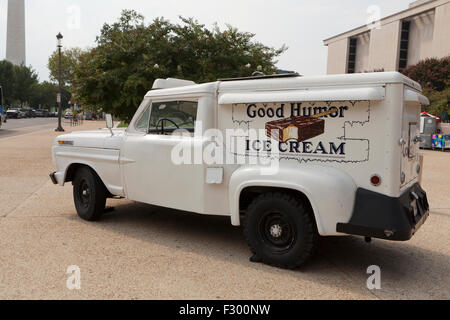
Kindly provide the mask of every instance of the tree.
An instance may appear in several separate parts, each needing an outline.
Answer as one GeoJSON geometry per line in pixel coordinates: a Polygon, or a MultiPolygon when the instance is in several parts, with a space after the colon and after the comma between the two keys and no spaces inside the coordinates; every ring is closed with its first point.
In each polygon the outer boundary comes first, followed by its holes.
{"type": "MultiPolygon", "coordinates": [[[[62,86],[66,87],[66,86],[70,87],[71,86],[75,71],[79,62],[80,57],[84,52],[79,48],[70,48],[62,50],[61,59],[61,76],[62,86]]],[[[50,81],[57,83],[59,75],[59,54],[57,49],[49,58],[48,65],[47,65],[50,72],[50,81]]]]}
{"type": "Polygon", "coordinates": [[[430,99],[430,106],[425,108],[425,111],[432,113],[439,116],[443,113],[450,111],[450,56],[441,59],[433,58],[426,59],[413,66],[410,66],[403,71],[404,74],[414,80],[420,83],[424,90],[424,94],[430,99]]]}
{"type": "Polygon", "coordinates": [[[14,90],[14,65],[8,61],[4,60],[0,62],[0,85],[2,86],[4,97],[5,103],[6,105],[10,105],[15,101],[14,90]]]}
{"type": "Polygon", "coordinates": [[[23,65],[14,67],[14,79],[13,92],[15,99],[22,104],[29,103],[34,93],[35,87],[39,82],[38,77],[35,71],[31,67],[27,67],[23,65]]]}
{"type": "Polygon", "coordinates": [[[33,95],[30,102],[33,107],[43,109],[49,109],[56,106],[56,98],[58,91],[58,86],[52,83],[46,81],[35,85],[33,92],[33,95]]]}
{"type": "Polygon", "coordinates": [[[419,82],[424,88],[429,89],[436,91],[442,91],[450,85],[450,56],[441,59],[433,58],[429,58],[421,61],[415,65],[410,66],[403,71],[403,75],[404,74],[414,80],[419,82]]]}
{"type": "Polygon", "coordinates": [[[119,20],[111,25],[105,24],[96,40],[97,46],[79,55],[79,62],[73,74],[72,85],[76,100],[88,106],[100,106],[105,111],[120,117],[123,121],[130,121],[145,94],[151,87],[156,78],[178,77],[199,82],[215,81],[219,78],[249,76],[258,68],[269,75],[275,72],[276,58],[288,48],[284,47],[277,49],[271,48],[253,40],[254,34],[239,31],[229,25],[223,32],[217,25],[211,31],[192,19],[181,18],[181,24],[173,24],[163,18],[159,18],[146,25],[143,16],[134,11],[124,10],[119,20]]]}
{"type": "Polygon", "coordinates": [[[21,105],[29,103],[34,93],[36,86],[39,82],[36,72],[32,68],[23,65],[17,66],[5,60],[0,62],[0,85],[2,85],[6,105],[18,104],[21,105]]]}

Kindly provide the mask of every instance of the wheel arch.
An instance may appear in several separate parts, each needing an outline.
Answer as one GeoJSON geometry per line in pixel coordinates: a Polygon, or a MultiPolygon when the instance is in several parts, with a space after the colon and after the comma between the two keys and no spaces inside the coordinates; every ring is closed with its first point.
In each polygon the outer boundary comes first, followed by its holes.
{"type": "Polygon", "coordinates": [[[64,178],[64,183],[68,182],[72,182],[74,180],[75,176],[77,170],[82,167],[86,167],[94,171],[95,173],[95,170],[91,167],[88,165],[80,163],[72,163],[67,167],[64,178]]]}
{"type": "Polygon", "coordinates": [[[64,182],[73,182],[77,171],[82,168],[87,168],[93,172],[96,175],[107,191],[109,197],[113,196],[112,195],[110,191],[108,189],[103,180],[98,173],[91,165],[83,163],[77,163],[72,163],[67,167],[64,179],[64,182]]]}
{"type": "Polygon", "coordinates": [[[279,191],[286,192],[299,197],[308,205],[312,212],[319,234],[324,236],[341,235],[336,229],[337,223],[350,221],[353,210],[357,187],[352,178],[341,170],[335,168],[323,166],[306,165],[296,168],[279,168],[278,173],[274,175],[261,175],[261,168],[253,167],[241,168],[234,172],[230,179],[229,192],[229,202],[231,214],[231,221],[234,226],[241,226],[241,212],[245,211],[245,207],[252,198],[249,193],[259,193],[263,191],[279,191]]]}
{"type": "Polygon", "coordinates": [[[75,162],[76,163],[71,163],[66,169],[64,179],[64,183],[69,182],[73,182],[76,173],[80,168],[84,167],[89,169],[92,171],[102,180],[96,170],[90,165],[85,163],[75,162]]]}
{"type": "Polygon", "coordinates": [[[240,213],[247,210],[251,203],[262,194],[272,192],[274,193],[279,192],[289,195],[300,200],[310,214],[315,224],[317,230],[317,225],[316,218],[314,215],[315,211],[310,199],[304,192],[291,186],[284,186],[268,185],[264,186],[258,185],[248,185],[243,188],[240,192],[239,197],[239,209],[240,213]]]}
{"type": "Polygon", "coordinates": [[[314,220],[319,233],[321,229],[321,224],[316,214],[317,208],[307,191],[296,185],[285,182],[277,181],[279,182],[272,181],[272,182],[257,180],[247,181],[241,184],[236,190],[236,195],[232,201],[234,207],[237,207],[232,214],[231,219],[234,226],[241,226],[241,214],[244,210],[244,216],[246,210],[253,200],[257,198],[260,195],[267,192],[278,192],[287,193],[302,200],[303,204],[306,205],[312,214],[314,220]]]}

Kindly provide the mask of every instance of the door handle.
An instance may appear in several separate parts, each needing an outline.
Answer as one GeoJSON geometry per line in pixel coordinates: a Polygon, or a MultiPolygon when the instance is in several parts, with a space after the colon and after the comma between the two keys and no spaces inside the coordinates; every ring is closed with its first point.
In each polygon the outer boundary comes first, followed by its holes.
{"type": "Polygon", "coordinates": [[[413,140],[414,143],[416,144],[420,142],[423,142],[423,138],[419,136],[416,136],[413,140]]]}

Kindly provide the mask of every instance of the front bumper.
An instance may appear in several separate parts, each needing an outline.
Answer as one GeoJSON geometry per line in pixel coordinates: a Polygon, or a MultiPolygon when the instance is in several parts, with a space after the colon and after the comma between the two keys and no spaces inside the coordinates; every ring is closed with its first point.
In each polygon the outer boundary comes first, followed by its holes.
{"type": "Polygon", "coordinates": [[[417,231],[425,222],[429,216],[429,206],[426,193],[421,187],[419,182],[409,189],[399,198],[393,198],[364,189],[358,189],[356,199],[354,211],[351,219],[349,223],[337,223],[337,232],[347,234],[397,241],[405,241],[410,240],[417,231]]]}
{"type": "Polygon", "coordinates": [[[57,185],[58,183],[57,179],[56,178],[56,172],[52,172],[54,173],[50,173],[50,175],[49,175],[51,180],[53,183],[53,184],[57,185]]]}

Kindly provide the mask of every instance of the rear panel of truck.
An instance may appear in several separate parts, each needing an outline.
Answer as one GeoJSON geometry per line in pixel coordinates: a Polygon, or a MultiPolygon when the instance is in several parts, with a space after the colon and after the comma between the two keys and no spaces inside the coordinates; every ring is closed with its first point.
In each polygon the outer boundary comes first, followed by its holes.
{"type": "MultiPolygon", "coordinates": [[[[401,160],[401,168],[400,177],[401,185],[400,189],[402,191],[419,181],[419,177],[422,169],[421,167],[420,154],[420,118],[421,106],[420,102],[414,102],[405,100],[403,104],[403,119],[400,144],[402,153],[401,160]]],[[[405,91],[413,90],[406,86],[405,86],[405,91]]]]}

